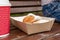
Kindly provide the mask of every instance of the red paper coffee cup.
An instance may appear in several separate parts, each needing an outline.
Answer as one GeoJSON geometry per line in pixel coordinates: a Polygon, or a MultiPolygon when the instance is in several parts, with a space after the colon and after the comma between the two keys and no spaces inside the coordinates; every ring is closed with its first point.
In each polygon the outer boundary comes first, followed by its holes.
{"type": "Polygon", "coordinates": [[[8,35],[9,35],[10,25],[10,4],[8,0],[5,0],[6,1],[5,2],[4,1],[4,0],[3,1],[0,1],[1,2],[4,2],[5,3],[2,3],[0,3],[0,37],[4,37],[8,35]]]}

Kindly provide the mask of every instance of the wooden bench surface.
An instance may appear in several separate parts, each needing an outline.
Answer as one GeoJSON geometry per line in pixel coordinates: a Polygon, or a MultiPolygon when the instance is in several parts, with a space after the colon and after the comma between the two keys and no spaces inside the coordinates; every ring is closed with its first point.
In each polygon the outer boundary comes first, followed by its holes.
{"type": "Polygon", "coordinates": [[[28,35],[22,31],[17,28],[16,28],[13,30],[11,30],[10,36],[7,37],[3,39],[0,39],[1,40],[60,40],[60,24],[56,23],[53,25],[53,27],[51,31],[39,33],[31,35],[28,35]]]}

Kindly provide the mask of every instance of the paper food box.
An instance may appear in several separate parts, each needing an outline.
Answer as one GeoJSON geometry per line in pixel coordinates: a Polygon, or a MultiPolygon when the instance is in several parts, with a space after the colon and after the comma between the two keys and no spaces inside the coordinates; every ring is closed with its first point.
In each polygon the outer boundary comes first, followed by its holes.
{"type": "MultiPolygon", "coordinates": [[[[11,21],[13,25],[14,25],[20,29],[28,34],[32,34],[40,32],[49,31],[51,30],[54,23],[55,18],[51,18],[45,17],[37,16],[33,14],[29,14],[25,16],[15,17],[11,17],[11,21]],[[28,17],[29,16],[34,16],[34,20],[38,20],[39,21],[31,22],[32,23],[27,22],[23,22],[24,18],[28,17]]],[[[30,17],[29,20],[31,20],[30,17]]]]}

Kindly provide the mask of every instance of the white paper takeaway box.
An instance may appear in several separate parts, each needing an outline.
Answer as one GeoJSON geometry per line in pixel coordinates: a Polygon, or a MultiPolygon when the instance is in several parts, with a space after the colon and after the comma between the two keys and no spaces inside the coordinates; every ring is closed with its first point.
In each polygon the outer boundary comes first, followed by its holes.
{"type": "Polygon", "coordinates": [[[39,23],[41,22],[37,23],[26,23],[22,22],[22,21],[24,17],[24,16],[20,17],[11,17],[11,21],[13,25],[14,25],[20,29],[28,34],[32,34],[42,32],[46,31],[50,31],[51,30],[54,23],[54,20],[56,19],[53,18],[41,17],[43,20],[49,20],[49,21],[42,23],[44,22],[39,23]]]}

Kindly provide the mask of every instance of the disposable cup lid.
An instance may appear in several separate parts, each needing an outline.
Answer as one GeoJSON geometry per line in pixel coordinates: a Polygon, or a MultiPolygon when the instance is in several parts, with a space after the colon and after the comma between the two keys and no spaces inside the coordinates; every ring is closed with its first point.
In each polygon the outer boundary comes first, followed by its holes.
{"type": "Polygon", "coordinates": [[[0,0],[0,6],[11,6],[10,2],[8,1],[10,0],[0,0]]]}

